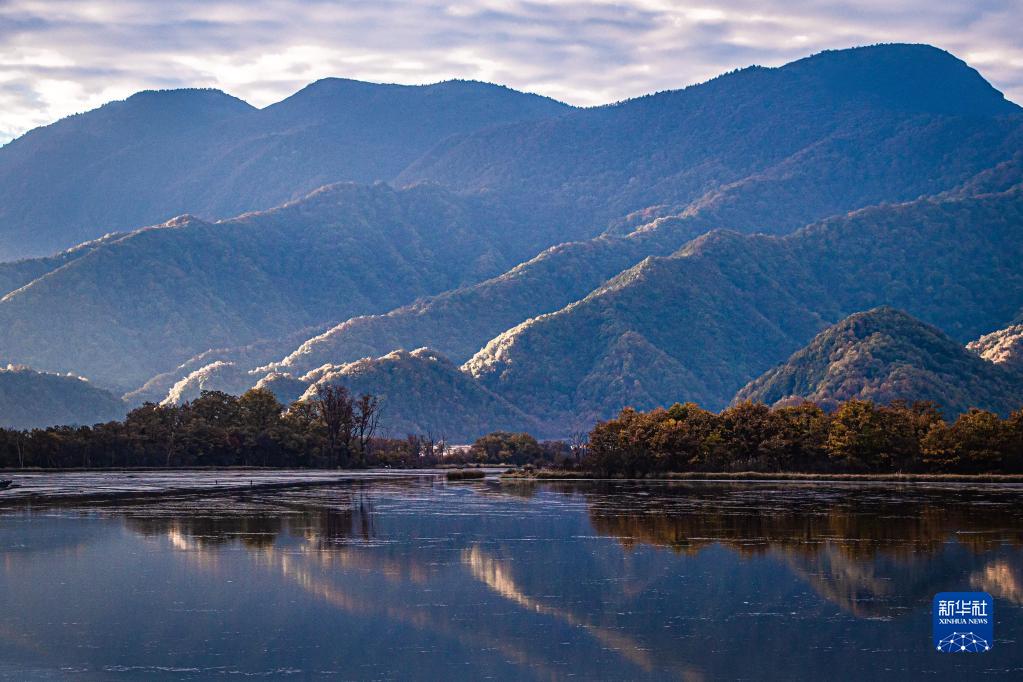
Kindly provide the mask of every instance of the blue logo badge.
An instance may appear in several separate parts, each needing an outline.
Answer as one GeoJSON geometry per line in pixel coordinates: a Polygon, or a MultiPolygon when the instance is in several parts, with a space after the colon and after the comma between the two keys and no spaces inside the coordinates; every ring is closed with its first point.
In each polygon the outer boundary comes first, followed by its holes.
{"type": "Polygon", "coordinates": [[[933,645],[936,650],[945,653],[982,653],[990,650],[993,645],[994,602],[990,594],[983,592],[944,592],[936,595],[933,600],[932,609],[933,633],[933,645]]]}

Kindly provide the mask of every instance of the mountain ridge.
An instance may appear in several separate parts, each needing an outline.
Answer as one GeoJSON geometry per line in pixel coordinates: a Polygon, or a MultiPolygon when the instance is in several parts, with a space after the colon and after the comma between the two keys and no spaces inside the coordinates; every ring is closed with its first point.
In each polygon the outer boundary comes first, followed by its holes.
{"type": "MultiPolygon", "coordinates": [[[[666,91],[598,108],[575,111],[556,118],[505,125],[443,141],[396,178],[399,184],[428,179],[459,190],[504,191],[537,205],[555,218],[572,224],[605,223],[610,227],[634,212],[663,206],[664,214],[676,213],[714,189],[755,175],[831,139],[830,160],[850,160],[850,141],[855,143],[855,153],[884,154],[892,139],[909,134],[911,147],[888,159],[919,168],[863,189],[876,204],[887,191],[886,200],[908,200],[947,189],[992,163],[948,170],[940,159],[967,159],[969,154],[936,153],[938,148],[954,148],[966,138],[972,151],[1000,145],[1011,129],[1018,140],[998,155],[1007,159],[1019,146],[1020,107],[1008,101],[962,61],[932,47],[898,45],[837,51],[770,69],[762,67],[739,70],[682,90],[666,91]],[[913,56],[911,73],[937,61],[942,69],[928,78],[920,106],[892,105],[900,93],[883,79],[890,59],[863,59],[863,54],[888,56],[905,52],[913,56]],[[822,68],[838,58],[866,63],[860,70],[878,78],[858,77],[861,85],[879,82],[877,97],[855,97],[827,79],[833,68],[822,68]],[[951,171],[957,175],[943,186],[908,187],[896,197],[887,186],[893,181],[951,171]],[[966,104],[961,99],[965,93],[979,93],[966,104]]],[[[802,192],[804,206],[785,218],[773,231],[787,231],[857,205],[826,204],[817,209],[815,193],[802,192]]],[[[880,162],[855,165],[880,173],[886,166],[880,162]]],[[[745,221],[757,221],[755,210],[743,216],[745,221]]],[[[854,172],[844,185],[856,185],[854,172]]],[[[812,185],[813,173],[802,182],[812,185]]]]}
{"type": "Polygon", "coordinates": [[[540,432],[542,427],[536,420],[480,385],[443,356],[427,348],[420,348],[412,351],[397,350],[377,358],[366,358],[340,366],[324,366],[300,378],[308,387],[300,399],[313,399],[321,386],[332,384],[343,385],[356,395],[371,393],[380,399],[382,434],[401,438],[410,434],[427,434],[447,442],[466,443],[495,430],[540,432]]]}
{"type": "MultiPolygon", "coordinates": [[[[629,403],[642,408],[686,398],[721,408],[745,385],[853,312],[894,304],[963,343],[1004,328],[1022,307],[1018,241],[1023,180],[1023,114],[962,60],[930,46],[892,45],[826,52],[776,68],[750,67],[689,88],[582,110],[489,84],[455,81],[426,86],[382,85],[326,78],[260,111],[215,91],[145,92],[0,150],[0,245],[10,225],[47,239],[37,220],[68,212],[67,231],[114,232],[51,256],[0,264],[0,360],[86,376],[135,400],[184,400],[206,387],[240,391],[258,384],[293,395],[311,373],[355,364],[401,385],[458,385],[458,396],[492,395],[537,420],[539,432],[577,430],[629,403]],[[38,173],[20,179],[10,159],[38,150],[38,173]],[[149,213],[161,218],[118,233],[118,224],[149,213]],[[398,349],[424,347],[423,355],[390,355],[398,349]],[[360,182],[329,182],[347,173],[360,182]]],[[[449,409],[471,418],[457,399],[449,409]]]]}
{"type": "Polygon", "coordinates": [[[940,329],[923,323],[902,311],[889,307],[881,307],[851,315],[824,330],[782,364],[770,370],[741,389],[732,403],[749,400],[775,405],[792,404],[807,400],[828,408],[853,398],[887,404],[897,400],[934,402],[951,418],[974,407],[994,411],[1004,416],[1023,406],[1023,373],[1017,373],[983,359],[946,336],[940,329]]]}
{"type": "Polygon", "coordinates": [[[493,339],[463,367],[486,386],[532,414],[545,416],[569,431],[576,420],[587,422],[611,416],[624,405],[612,396],[588,394],[581,389],[611,380],[593,371],[601,366],[620,366],[621,338],[632,333],[679,363],[698,383],[678,372],[668,392],[660,393],[648,404],[632,404],[639,409],[692,400],[712,409],[724,407],[742,386],[800,348],[822,329],[856,310],[883,304],[894,305],[943,329],[962,344],[1015,313],[1023,299],[1023,276],[1006,277],[1021,254],[1017,227],[1023,223],[1023,198],[1018,190],[981,198],[938,201],[927,199],[900,205],[876,207],[834,218],[782,237],[715,231],[696,239],[673,256],[649,258],[563,310],[526,321],[493,339]],[[956,242],[970,236],[968,249],[956,242]],[[654,301],[672,302],[660,307],[654,301]]]}
{"type": "Polygon", "coordinates": [[[31,429],[59,425],[67,426],[103,423],[123,418],[127,411],[126,404],[110,392],[94,386],[77,376],[38,372],[26,367],[10,365],[0,368],[0,428],[31,429]]]}
{"type": "Polygon", "coordinates": [[[382,184],[367,187],[343,183],[314,192],[302,201],[217,223],[187,217],[120,236],[40,276],[0,300],[0,359],[50,370],[79,372],[102,384],[128,390],[210,348],[244,344],[340,318],[395,308],[423,294],[438,293],[500,272],[533,247],[515,243],[529,235],[508,228],[507,220],[480,200],[459,198],[440,188],[428,186],[397,190],[382,184]]]}
{"type": "Polygon", "coordinates": [[[343,181],[371,182],[388,179],[433,144],[451,134],[504,121],[558,114],[569,107],[548,98],[470,83],[404,86],[363,83],[359,97],[331,96],[329,82],[260,110],[217,90],[185,89],[143,92],[28,132],[0,149],[0,260],[48,254],[107,233],[160,223],[186,212],[207,220],[224,219],[246,212],[265,210],[307,194],[321,186],[343,181]]]}

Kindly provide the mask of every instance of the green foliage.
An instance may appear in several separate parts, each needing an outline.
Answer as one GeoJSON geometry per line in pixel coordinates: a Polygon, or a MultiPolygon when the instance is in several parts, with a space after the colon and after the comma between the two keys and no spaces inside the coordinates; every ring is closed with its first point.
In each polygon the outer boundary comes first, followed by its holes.
{"type": "Polygon", "coordinates": [[[731,471],[869,473],[930,472],[937,473],[1023,473],[1023,409],[1005,419],[983,410],[969,410],[949,425],[931,402],[882,406],[864,400],[848,400],[830,414],[811,403],[773,408],[746,401],[715,414],[690,403],[644,413],[625,408],[617,418],[598,423],[590,434],[588,452],[582,466],[600,476],[639,476],[674,472],[731,471]]]}

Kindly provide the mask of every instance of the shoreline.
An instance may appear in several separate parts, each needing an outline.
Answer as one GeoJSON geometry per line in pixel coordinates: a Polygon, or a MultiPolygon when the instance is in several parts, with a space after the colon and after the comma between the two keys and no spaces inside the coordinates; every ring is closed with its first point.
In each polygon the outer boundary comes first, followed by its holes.
{"type": "Polygon", "coordinates": [[[543,481],[736,481],[846,482],[955,483],[1023,483],[1023,474],[875,474],[784,472],[671,472],[640,477],[601,477],[588,472],[549,470],[538,470],[533,472],[507,472],[501,475],[501,480],[543,481]]]}
{"type": "Polygon", "coordinates": [[[0,473],[0,477],[13,477],[16,486],[0,491],[0,507],[60,504],[65,502],[82,503],[124,500],[141,500],[164,497],[192,497],[327,486],[357,481],[433,476],[443,478],[443,472],[429,469],[304,470],[227,468],[215,469],[142,470],[138,469],[104,470],[10,470],[0,473]]]}

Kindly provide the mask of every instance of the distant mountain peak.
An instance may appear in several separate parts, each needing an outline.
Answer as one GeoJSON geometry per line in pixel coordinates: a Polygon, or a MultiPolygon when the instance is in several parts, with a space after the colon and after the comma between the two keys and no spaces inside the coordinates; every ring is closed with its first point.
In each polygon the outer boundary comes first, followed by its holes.
{"type": "MultiPolygon", "coordinates": [[[[449,115],[458,116],[460,111],[477,100],[485,102],[492,100],[509,103],[516,99],[521,111],[510,116],[510,120],[541,117],[559,109],[570,110],[571,106],[547,97],[515,90],[506,86],[475,80],[452,79],[426,84],[377,83],[341,77],[326,77],[313,82],[281,101],[267,107],[267,112],[316,109],[326,106],[336,113],[338,105],[350,108],[362,106],[364,102],[375,102],[379,105],[406,108],[412,103],[444,97],[469,99],[444,100],[444,108],[449,110],[449,115]]],[[[388,111],[376,111],[376,116],[388,116],[388,111]]]]}
{"type": "Polygon", "coordinates": [[[244,101],[217,88],[201,87],[187,87],[183,88],[145,89],[128,96],[124,101],[133,102],[179,100],[229,100],[241,102],[244,101]]]}
{"type": "Polygon", "coordinates": [[[1008,100],[967,63],[945,50],[926,44],[891,43],[824,51],[780,67],[779,71],[808,77],[820,87],[822,96],[826,93],[874,97],[899,108],[943,114],[974,115],[1002,115],[1020,113],[1023,109],[1008,100]]]}
{"type": "Polygon", "coordinates": [[[222,219],[285,204],[327,184],[343,181],[366,183],[390,180],[444,139],[503,124],[558,116],[571,108],[548,98],[477,82],[453,81],[424,86],[385,85],[340,78],[320,79],[281,102],[259,109],[216,89],[148,90],[31,131],[0,148],[0,260],[48,255],[112,231],[129,231],[187,211],[208,219],[222,219]]]}
{"type": "Polygon", "coordinates": [[[99,109],[133,117],[145,116],[152,117],[158,121],[164,121],[172,117],[191,116],[214,119],[255,111],[255,107],[240,99],[215,88],[180,88],[176,89],[150,89],[137,92],[123,100],[112,102],[99,109]]]}

